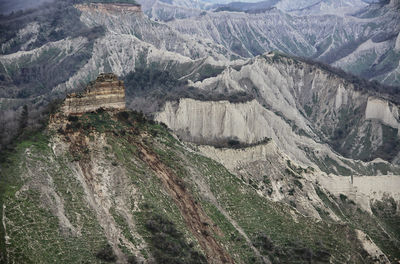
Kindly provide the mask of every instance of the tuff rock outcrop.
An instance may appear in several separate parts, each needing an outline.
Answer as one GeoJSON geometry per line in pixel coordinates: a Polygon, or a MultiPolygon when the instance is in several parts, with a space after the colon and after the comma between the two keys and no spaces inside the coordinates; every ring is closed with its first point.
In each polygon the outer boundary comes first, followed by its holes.
{"type": "Polygon", "coordinates": [[[72,114],[81,114],[87,112],[94,111],[100,108],[109,109],[125,109],[125,89],[123,81],[118,80],[118,77],[112,73],[103,73],[98,76],[96,80],[88,85],[83,93],[72,93],[68,95],[62,107],[62,112],[67,115],[72,114]]]}
{"type": "Polygon", "coordinates": [[[92,3],[87,5],[85,4],[81,4],[75,5],[76,8],[82,11],[86,11],[95,10],[100,13],[109,14],[113,12],[132,13],[141,12],[141,7],[140,5],[136,5],[120,3],[92,3]]]}

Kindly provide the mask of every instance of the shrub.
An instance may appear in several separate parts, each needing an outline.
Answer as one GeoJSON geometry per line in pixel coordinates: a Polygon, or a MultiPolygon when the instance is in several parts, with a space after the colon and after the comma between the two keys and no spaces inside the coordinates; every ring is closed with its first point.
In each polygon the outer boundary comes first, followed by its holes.
{"type": "Polygon", "coordinates": [[[294,182],[295,185],[298,186],[299,189],[302,190],[303,190],[303,185],[299,180],[295,179],[294,182]]]}
{"type": "Polygon", "coordinates": [[[271,183],[271,182],[268,176],[266,175],[264,175],[263,178],[263,183],[267,185],[270,185],[271,183]]]}
{"type": "Polygon", "coordinates": [[[134,256],[129,256],[127,260],[128,264],[139,264],[139,263],[138,259],[134,256]]]}
{"type": "Polygon", "coordinates": [[[230,139],[229,141],[228,139],[228,143],[229,147],[234,147],[232,148],[236,147],[240,145],[240,142],[238,140],[234,139],[230,139]]]}
{"type": "Polygon", "coordinates": [[[97,252],[96,257],[101,260],[108,262],[114,262],[118,259],[117,258],[113,251],[112,247],[108,244],[103,248],[101,249],[97,252]]]}
{"type": "Polygon", "coordinates": [[[105,112],[105,109],[102,107],[101,107],[97,109],[96,112],[97,113],[101,113],[105,112]]]}
{"type": "Polygon", "coordinates": [[[253,243],[254,246],[264,252],[272,251],[274,249],[274,245],[271,239],[264,233],[259,233],[253,243]]]}
{"type": "Polygon", "coordinates": [[[78,117],[73,115],[69,115],[68,117],[68,121],[73,122],[77,122],[78,121],[78,117]]]}
{"type": "Polygon", "coordinates": [[[193,249],[193,245],[186,243],[184,236],[175,228],[175,224],[162,215],[156,214],[151,214],[149,219],[145,222],[145,227],[151,234],[149,238],[153,253],[156,263],[206,263],[205,257],[201,254],[193,249]]]}

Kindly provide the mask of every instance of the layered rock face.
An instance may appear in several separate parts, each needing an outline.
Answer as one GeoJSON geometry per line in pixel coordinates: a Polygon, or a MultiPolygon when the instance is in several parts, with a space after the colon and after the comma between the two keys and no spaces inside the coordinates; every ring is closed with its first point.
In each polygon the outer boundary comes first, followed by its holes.
{"type": "Polygon", "coordinates": [[[126,104],[125,101],[125,89],[123,81],[118,80],[117,76],[111,73],[106,74],[102,73],[97,77],[96,81],[92,82],[88,85],[83,93],[76,94],[74,93],[68,95],[66,99],[62,108],[63,113],[67,115],[72,114],[81,114],[87,112],[94,111],[100,108],[109,109],[125,109],[126,104]]]}
{"type": "Polygon", "coordinates": [[[136,5],[120,3],[93,3],[89,4],[79,4],[74,6],[81,11],[86,11],[95,10],[98,12],[105,13],[103,14],[108,14],[112,12],[121,12],[126,13],[137,12],[141,12],[141,7],[140,5],[136,5]]]}

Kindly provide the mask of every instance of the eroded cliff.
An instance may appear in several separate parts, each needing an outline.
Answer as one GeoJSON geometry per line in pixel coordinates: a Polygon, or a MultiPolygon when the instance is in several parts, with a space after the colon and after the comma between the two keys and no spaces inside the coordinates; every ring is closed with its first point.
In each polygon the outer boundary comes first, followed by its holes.
{"type": "Polygon", "coordinates": [[[269,53],[246,62],[240,67],[228,67],[219,75],[191,84],[197,88],[212,93],[218,92],[227,96],[240,92],[252,95],[256,100],[240,103],[195,101],[182,98],[178,103],[167,103],[156,119],[166,123],[186,140],[205,143],[213,143],[218,139],[235,139],[250,144],[258,141],[265,137],[274,139],[281,149],[299,161],[312,160],[314,154],[304,155],[305,149],[317,149],[316,155],[323,159],[326,154],[331,158],[334,156],[324,143],[328,143],[330,147],[347,157],[368,161],[378,157],[395,162],[400,149],[398,137],[399,117],[397,104],[389,101],[392,96],[376,93],[357,81],[350,81],[327,69],[279,54],[269,53]],[[300,152],[294,149],[303,149],[300,152]]]}
{"type": "Polygon", "coordinates": [[[94,111],[100,108],[122,110],[126,108],[125,97],[125,88],[122,80],[121,82],[116,75],[111,73],[107,74],[100,74],[95,81],[91,82],[82,93],[73,93],[68,95],[63,104],[61,110],[65,115],[76,114],[82,114],[82,113],[94,111]]]}

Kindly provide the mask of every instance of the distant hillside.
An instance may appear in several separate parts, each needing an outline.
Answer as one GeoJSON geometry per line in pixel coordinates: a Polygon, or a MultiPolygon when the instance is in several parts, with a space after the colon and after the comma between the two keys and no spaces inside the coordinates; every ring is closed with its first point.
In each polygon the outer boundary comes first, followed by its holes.
{"type": "Polygon", "coordinates": [[[132,0],[82,0],[83,3],[123,3],[135,5],[140,5],[136,2],[138,1],[132,0]]]}
{"type": "MultiPolygon", "coordinates": [[[[376,80],[387,85],[400,86],[398,73],[400,54],[399,43],[400,29],[399,10],[390,4],[379,3],[367,6],[364,2],[358,1],[359,5],[353,6],[351,1],[330,1],[318,2],[318,5],[308,8],[295,11],[286,11],[278,5],[286,5],[294,8],[290,1],[278,2],[275,9],[274,1],[265,1],[258,3],[234,3],[216,6],[213,12],[196,13],[188,17],[175,17],[171,15],[178,12],[160,7],[163,11],[161,19],[166,17],[169,25],[182,33],[211,40],[221,45],[238,56],[248,58],[273,50],[277,50],[289,54],[301,57],[310,58],[338,67],[346,71],[370,80],[376,80]],[[348,8],[354,9],[351,13],[348,8]]],[[[159,14],[156,6],[151,14],[159,14]]]]}

